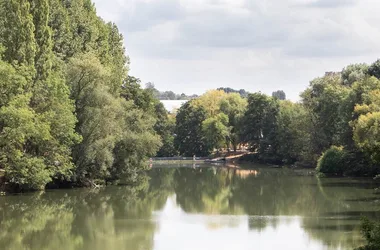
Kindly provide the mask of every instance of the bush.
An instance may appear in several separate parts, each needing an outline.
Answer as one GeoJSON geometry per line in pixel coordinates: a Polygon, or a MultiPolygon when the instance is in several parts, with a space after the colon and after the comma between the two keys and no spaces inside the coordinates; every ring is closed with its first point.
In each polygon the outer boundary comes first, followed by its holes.
{"type": "Polygon", "coordinates": [[[363,218],[362,220],[361,227],[361,233],[364,239],[366,240],[367,244],[364,246],[358,248],[355,250],[376,250],[380,249],[380,223],[378,223],[371,221],[367,218],[363,218]]]}
{"type": "Polygon", "coordinates": [[[51,168],[47,168],[45,164],[43,159],[35,157],[25,157],[21,158],[13,164],[9,166],[6,166],[6,179],[13,184],[17,186],[17,189],[22,190],[43,190],[46,184],[52,181],[51,177],[53,172],[51,168]]]}
{"type": "Polygon", "coordinates": [[[344,175],[347,176],[364,176],[373,177],[380,173],[380,169],[378,165],[374,165],[369,156],[362,152],[358,151],[351,151],[353,152],[348,152],[345,157],[345,166],[344,175]]]}
{"type": "Polygon", "coordinates": [[[343,175],[343,174],[345,170],[345,159],[347,155],[346,151],[341,147],[333,146],[329,148],[331,149],[326,150],[319,159],[318,162],[317,167],[316,169],[318,173],[321,173],[331,175],[331,174],[336,175],[343,175]]]}

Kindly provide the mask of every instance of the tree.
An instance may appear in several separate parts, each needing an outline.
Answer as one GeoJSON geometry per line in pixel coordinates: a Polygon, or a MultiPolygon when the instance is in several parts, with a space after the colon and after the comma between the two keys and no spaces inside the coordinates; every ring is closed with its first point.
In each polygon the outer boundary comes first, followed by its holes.
{"type": "Polygon", "coordinates": [[[54,179],[69,178],[70,172],[73,167],[71,160],[71,147],[81,139],[74,132],[75,120],[73,103],[69,98],[69,91],[62,77],[61,69],[58,64],[53,72],[50,63],[55,60],[51,50],[51,36],[47,22],[49,14],[49,9],[46,1],[33,1],[31,6],[28,1],[9,1],[2,3],[2,7],[7,14],[6,21],[2,30],[5,43],[4,59],[15,66],[9,73],[3,73],[6,86],[14,86],[3,90],[7,100],[1,107],[2,118],[2,142],[9,141],[1,147],[1,153],[6,172],[6,178],[12,183],[17,185],[21,188],[42,189],[46,184],[54,179]]]}
{"type": "Polygon", "coordinates": [[[74,148],[73,158],[76,165],[75,180],[83,184],[88,184],[97,179],[103,179],[109,176],[109,168],[113,165],[114,158],[112,153],[118,138],[121,136],[123,127],[123,116],[125,103],[120,99],[110,93],[109,72],[92,53],[82,55],[77,58],[72,58],[68,66],[67,75],[67,83],[70,87],[71,91],[71,96],[75,101],[75,112],[79,121],[76,125],[76,131],[83,137],[83,141],[74,148]]]}
{"type": "Polygon", "coordinates": [[[141,80],[132,76],[127,76],[122,85],[120,95],[125,99],[128,101],[132,101],[134,103],[135,107],[151,114],[154,113],[155,107],[156,102],[154,101],[154,97],[152,92],[148,89],[142,89],[140,83],[141,85],[141,80]]]}
{"type": "Polygon", "coordinates": [[[4,19],[5,21],[1,36],[3,45],[5,49],[3,56],[4,60],[10,63],[20,65],[30,66],[32,71],[29,76],[33,76],[33,66],[35,62],[36,48],[36,43],[34,34],[35,28],[33,22],[33,17],[30,11],[30,4],[28,0],[11,0],[9,1],[4,1],[0,2],[4,15],[5,13],[4,19]]]}
{"type": "Polygon", "coordinates": [[[129,101],[124,107],[124,110],[122,118],[124,122],[122,134],[118,139],[113,150],[114,160],[110,172],[110,176],[106,179],[109,181],[115,181],[127,184],[132,184],[134,185],[139,184],[144,173],[148,166],[147,162],[148,158],[155,156],[162,145],[160,136],[157,135],[154,130],[155,118],[152,116],[139,109],[134,108],[129,101]]]}
{"type": "Polygon", "coordinates": [[[129,59],[125,54],[123,38],[115,24],[110,23],[106,24],[96,13],[93,3],[89,0],[62,1],[58,0],[29,0],[15,1],[0,1],[0,24],[0,98],[0,168],[4,168],[7,181],[21,188],[42,189],[48,182],[74,181],[80,185],[94,185],[96,181],[102,182],[119,178],[137,179],[136,174],[142,170],[146,157],[153,156],[161,145],[160,138],[154,129],[157,120],[165,124],[164,116],[155,113],[157,102],[150,90],[141,90],[137,79],[127,76],[129,59]]]}
{"type": "Polygon", "coordinates": [[[172,91],[166,91],[162,93],[160,93],[160,98],[158,99],[163,100],[176,100],[177,98],[176,99],[176,94],[172,91]]]}
{"type": "Polygon", "coordinates": [[[379,249],[380,247],[380,224],[379,222],[371,221],[367,218],[363,218],[361,224],[361,233],[363,237],[366,241],[366,245],[358,248],[355,250],[372,250],[379,249]]]}
{"type": "Polygon", "coordinates": [[[343,147],[332,146],[322,154],[318,161],[317,167],[316,169],[318,173],[329,174],[336,174],[341,175],[344,173],[345,169],[345,159],[347,154],[344,149],[343,147]]]}
{"type": "Polygon", "coordinates": [[[257,152],[262,159],[267,159],[268,161],[277,162],[277,151],[278,143],[276,140],[276,117],[279,110],[278,101],[261,93],[249,94],[248,101],[248,106],[243,118],[240,133],[243,142],[248,143],[250,146],[252,151],[257,152]]]}
{"type": "Polygon", "coordinates": [[[80,138],[74,133],[75,119],[72,107],[64,89],[60,96],[53,96],[48,100],[46,106],[52,100],[55,104],[49,106],[52,108],[42,113],[36,112],[30,105],[32,94],[28,93],[21,93],[22,86],[27,83],[27,80],[17,75],[17,71],[8,66],[4,68],[7,71],[0,73],[3,81],[8,81],[7,86],[19,86],[13,94],[11,88],[7,88],[8,93],[5,91],[5,101],[0,109],[0,128],[2,132],[0,138],[0,155],[1,161],[0,165],[4,165],[6,172],[6,177],[11,183],[16,184],[21,188],[41,189],[54,178],[68,178],[73,167],[71,161],[70,152],[71,146],[77,142],[80,138]]]}
{"type": "Polygon", "coordinates": [[[284,91],[282,90],[278,90],[272,93],[272,95],[273,98],[276,98],[280,100],[286,100],[286,95],[284,91]]]}
{"type": "Polygon", "coordinates": [[[229,144],[230,142],[235,152],[237,149],[237,147],[240,142],[239,129],[240,129],[241,121],[247,106],[247,101],[240,96],[239,94],[235,93],[231,93],[221,100],[220,105],[220,111],[228,116],[228,126],[230,129],[227,140],[229,144]]]}
{"type": "Polygon", "coordinates": [[[223,91],[228,94],[233,93],[237,93],[243,98],[247,98],[249,93],[245,90],[243,89],[237,90],[227,87],[225,88],[221,87],[216,90],[219,90],[223,91]]]}
{"type": "Polygon", "coordinates": [[[49,15],[49,5],[48,0],[34,0],[30,1],[31,7],[31,13],[33,17],[34,25],[34,35],[37,47],[34,61],[36,72],[35,82],[40,81],[46,80],[51,72],[52,66],[52,57],[53,59],[52,48],[51,29],[48,25],[49,15]]]}
{"type": "Polygon", "coordinates": [[[204,137],[202,129],[202,124],[206,117],[206,112],[202,106],[194,105],[194,101],[189,101],[182,106],[178,111],[176,118],[175,137],[174,141],[174,145],[181,155],[186,156],[194,156],[192,155],[203,156],[208,155],[210,150],[204,141],[204,137]]]}
{"type": "Polygon", "coordinates": [[[280,101],[279,112],[276,118],[277,129],[278,151],[279,156],[284,163],[291,164],[297,162],[308,162],[307,155],[309,151],[310,137],[309,131],[310,131],[309,115],[306,110],[301,104],[297,103],[293,103],[289,101],[280,101]]]}
{"type": "Polygon", "coordinates": [[[353,137],[356,144],[359,149],[369,154],[372,159],[375,163],[380,163],[380,131],[379,127],[380,123],[380,91],[377,89],[370,92],[364,96],[364,103],[356,105],[355,112],[359,115],[358,119],[353,122],[353,128],[354,132],[353,137]]]}
{"type": "Polygon", "coordinates": [[[198,98],[197,97],[194,101],[194,105],[198,106],[202,106],[205,111],[206,111],[208,116],[211,117],[215,116],[215,115],[219,114],[220,110],[220,101],[228,95],[223,91],[219,90],[210,90],[198,98]]]}
{"type": "Polygon", "coordinates": [[[174,135],[175,123],[175,119],[169,115],[164,106],[161,102],[157,102],[155,112],[157,119],[155,126],[154,124],[154,129],[159,136],[161,137],[162,141],[162,146],[157,153],[158,158],[159,157],[169,157],[177,155],[177,153],[174,146],[174,135]]]}
{"type": "Polygon", "coordinates": [[[228,120],[228,116],[225,114],[221,113],[213,117],[211,117],[207,119],[202,122],[202,131],[204,135],[205,141],[209,148],[214,149],[214,148],[219,149],[226,145],[228,149],[227,137],[228,138],[230,134],[230,129],[228,126],[229,121],[228,120]]]}
{"type": "Polygon", "coordinates": [[[343,84],[347,86],[352,86],[352,84],[358,81],[362,80],[366,77],[368,70],[368,65],[364,64],[353,64],[349,65],[343,69],[341,75],[343,84]]]}
{"type": "Polygon", "coordinates": [[[342,145],[342,141],[344,137],[346,129],[349,129],[349,125],[344,116],[350,112],[347,110],[343,113],[342,104],[348,97],[350,93],[350,89],[342,84],[340,75],[328,75],[321,78],[317,78],[310,82],[310,87],[301,94],[302,99],[302,103],[310,115],[311,130],[310,153],[309,158],[313,164],[315,164],[320,154],[332,145],[342,145]]]}
{"type": "Polygon", "coordinates": [[[374,63],[369,66],[368,70],[368,74],[369,76],[373,76],[379,79],[380,79],[380,59],[378,59],[378,60],[374,62],[374,63]]]}

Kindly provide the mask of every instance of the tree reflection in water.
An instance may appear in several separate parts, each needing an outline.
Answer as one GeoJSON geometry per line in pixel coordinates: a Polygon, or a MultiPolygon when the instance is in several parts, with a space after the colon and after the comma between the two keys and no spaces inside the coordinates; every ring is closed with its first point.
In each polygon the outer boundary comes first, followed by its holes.
{"type": "Polygon", "coordinates": [[[267,168],[246,169],[215,167],[195,167],[170,168],[164,167],[151,169],[148,173],[148,178],[138,186],[132,187],[119,186],[93,190],[81,189],[48,191],[44,193],[37,193],[0,197],[0,246],[4,249],[16,250],[23,249],[108,249],[147,250],[154,249],[154,236],[160,229],[159,221],[156,217],[156,212],[163,210],[169,199],[174,198],[174,204],[189,215],[199,215],[209,218],[205,221],[209,229],[236,228],[245,220],[251,232],[263,232],[269,228],[275,229],[280,225],[286,225],[299,220],[300,227],[313,239],[322,242],[331,249],[342,248],[351,248],[362,244],[358,229],[360,215],[378,217],[378,198],[373,192],[373,183],[368,180],[342,179],[336,178],[319,180],[311,176],[300,176],[293,171],[267,168]],[[224,216],[243,216],[244,220],[224,216]]]}

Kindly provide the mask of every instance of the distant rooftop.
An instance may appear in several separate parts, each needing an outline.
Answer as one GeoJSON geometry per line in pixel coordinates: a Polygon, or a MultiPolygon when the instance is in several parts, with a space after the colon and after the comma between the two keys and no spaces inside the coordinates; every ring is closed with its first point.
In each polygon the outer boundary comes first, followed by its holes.
{"type": "Polygon", "coordinates": [[[172,112],[177,109],[179,109],[182,105],[188,101],[189,100],[159,100],[161,101],[168,112],[172,112]]]}

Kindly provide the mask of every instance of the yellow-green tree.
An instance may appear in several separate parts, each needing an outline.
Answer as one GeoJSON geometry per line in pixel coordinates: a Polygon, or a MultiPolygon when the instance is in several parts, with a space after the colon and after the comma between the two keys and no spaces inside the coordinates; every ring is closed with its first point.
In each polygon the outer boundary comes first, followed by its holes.
{"type": "Polygon", "coordinates": [[[363,104],[359,104],[355,107],[355,111],[359,116],[357,120],[353,122],[354,140],[359,149],[366,152],[370,154],[372,159],[377,163],[380,163],[380,90],[374,90],[365,95],[363,104]]]}

